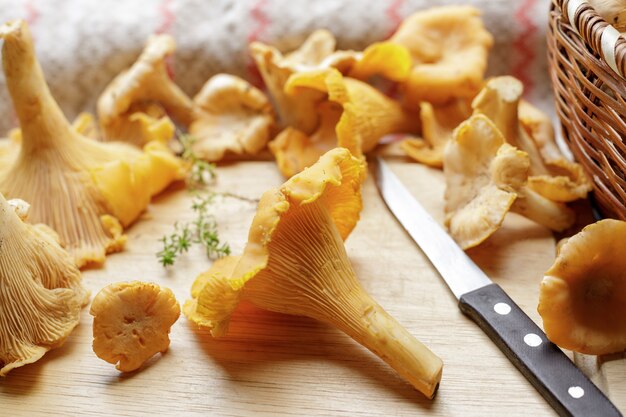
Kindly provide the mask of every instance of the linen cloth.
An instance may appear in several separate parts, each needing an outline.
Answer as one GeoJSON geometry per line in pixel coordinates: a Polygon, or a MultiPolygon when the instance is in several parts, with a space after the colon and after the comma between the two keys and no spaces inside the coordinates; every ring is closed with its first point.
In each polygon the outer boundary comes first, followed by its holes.
{"type": "MultiPolygon", "coordinates": [[[[481,10],[486,27],[494,35],[495,43],[490,56],[488,75],[512,74],[524,82],[526,99],[552,114],[553,105],[547,68],[545,39],[548,19],[549,0],[472,0],[460,1],[394,0],[238,0],[0,0],[0,22],[21,18],[28,22],[35,39],[37,54],[53,94],[70,120],[81,111],[93,111],[98,96],[111,79],[134,62],[148,37],[154,33],[170,33],[177,41],[177,50],[170,64],[172,78],[192,97],[213,74],[224,72],[240,75],[258,85],[261,81],[247,48],[251,41],[257,40],[272,44],[285,51],[295,48],[316,28],[327,28],[338,38],[338,48],[360,50],[370,43],[387,38],[406,16],[421,9],[446,4],[472,4],[481,10]]],[[[10,128],[17,125],[4,80],[0,73],[0,138],[10,128]]]]}

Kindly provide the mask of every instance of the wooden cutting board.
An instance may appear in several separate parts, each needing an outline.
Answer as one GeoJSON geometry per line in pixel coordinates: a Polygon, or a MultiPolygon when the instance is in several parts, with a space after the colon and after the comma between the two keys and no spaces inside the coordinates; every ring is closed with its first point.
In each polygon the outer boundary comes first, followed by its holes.
{"type": "MultiPolygon", "coordinates": [[[[435,400],[428,400],[408,385],[374,355],[337,330],[310,319],[267,312],[244,304],[232,318],[230,335],[216,340],[182,316],[172,329],[170,351],[154,358],[139,372],[124,375],[94,355],[91,349],[91,317],[85,308],[81,323],[62,348],[50,352],[39,362],[15,370],[0,382],[0,416],[62,415],[127,416],[158,415],[379,416],[549,416],[556,415],[534,389],[474,323],[461,314],[452,295],[423,254],[387,210],[377,193],[371,173],[364,185],[364,208],[361,220],[345,245],[364,288],[414,335],[439,355],[445,363],[442,383],[435,400]]],[[[209,268],[210,262],[199,248],[182,257],[173,268],[163,269],[154,256],[161,246],[157,239],[171,231],[174,222],[191,218],[191,195],[181,187],[173,187],[155,200],[147,213],[128,232],[127,251],[110,256],[103,268],[84,271],[84,282],[93,294],[108,283],[129,280],[153,281],[173,289],[181,305],[188,297],[190,286],[197,274],[209,268]]],[[[509,214],[502,229],[469,255],[537,322],[541,323],[536,310],[540,278],[554,259],[555,241],[548,231],[517,215],[509,214]]],[[[283,181],[272,162],[241,162],[219,167],[217,189],[254,199],[283,181]]],[[[443,218],[443,185],[441,172],[406,162],[392,162],[392,168],[438,220],[443,218]]],[[[256,203],[228,198],[215,205],[221,237],[229,242],[234,254],[242,252],[256,203]]],[[[577,357],[622,411],[626,412],[626,360],[622,354],[598,362],[595,357],[577,357]]]]}

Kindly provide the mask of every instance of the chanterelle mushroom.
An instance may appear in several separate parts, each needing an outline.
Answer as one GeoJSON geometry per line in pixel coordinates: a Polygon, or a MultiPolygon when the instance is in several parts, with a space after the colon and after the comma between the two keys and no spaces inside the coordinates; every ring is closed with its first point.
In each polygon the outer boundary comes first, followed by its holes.
{"type": "Polygon", "coordinates": [[[250,230],[248,243],[240,259],[230,258],[214,265],[207,275],[202,275],[193,289],[194,300],[185,304],[184,312],[194,322],[210,328],[214,336],[225,335],[230,317],[241,299],[246,299],[262,308],[278,312],[311,317],[339,328],[383,359],[416,388],[429,397],[433,396],[441,378],[442,361],[404,329],[369,296],[359,284],[345,251],[343,242],[357,222],[361,208],[360,186],[364,176],[364,166],[360,160],[351,156],[347,149],[336,148],[323,155],[317,163],[289,180],[279,188],[267,191],[262,197],[250,230]]]}
{"type": "Polygon", "coordinates": [[[469,118],[472,113],[471,105],[466,99],[453,99],[447,104],[435,106],[427,102],[420,103],[420,115],[422,130],[422,138],[410,138],[404,139],[401,143],[402,150],[411,158],[421,163],[440,169],[443,165],[443,152],[446,146],[451,139],[455,128],[462,122],[469,118]]]}
{"type": "Polygon", "coordinates": [[[333,68],[293,74],[285,84],[285,91],[289,96],[306,98],[311,90],[324,93],[327,99],[318,105],[319,125],[317,130],[308,137],[300,132],[295,132],[289,128],[270,144],[270,148],[275,155],[281,172],[288,177],[300,171],[315,161],[325,152],[337,146],[349,149],[353,155],[360,157],[365,153],[373,149],[385,134],[416,131],[420,123],[419,118],[414,114],[405,110],[396,102],[362,81],[342,76],[340,72],[333,68]]]}
{"type": "Polygon", "coordinates": [[[324,95],[312,89],[295,97],[285,93],[285,87],[290,75],[334,68],[346,75],[363,80],[378,74],[394,81],[405,81],[410,68],[410,56],[405,47],[387,42],[380,42],[372,44],[362,52],[350,51],[335,51],[335,38],[329,31],[321,29],[312,33],[297,50],[284,55],[274,47],[257,42],[251,44],[250,49],[270,94],[274,101],[282,125],[297,129],[306,134],[312,134],[318,126],[319,120],[315,111],[317,104],[324,100],[324,95]]]}
{"type": "Polygon", "coordinates": [[[549,118],[528,104],[519,105],[523,90],[523,84],[513,77],[507,76],[492,78],[474,100],[472,104],[475,113],[484,114],[492,120],[504,136],[507,142],[528,154],[531,161],[528,188],[553,201],[562,202],[568,202],[585,197],[592,188],[591,182],[586,177],[580,165],[566,160],[560,153],[554,141],[554,135],[549,118]]]}
{"type": "Polygon", "coordinates": [[[265,147],[270,137],[270,130],[274,122],[274,118],[271,105],[263,93],[241,78],[227,74],[218,74],[210,79],[194,98],[194,105],[193,120],[188,131],[195,139],[192,145],[195,154],[200,158],[211,161],[219,161],[228,152],[236,154],[247,154],[254,155],[265,147]]]}
{"type": "Polygon", "coordinates": [[[480,10],[470,6],[444,6],[417,12],[405,19],[399,28],[389,41],[407,47],[413,59],[413,66],[409,76],[404,84],[406,104],[412,108],[417,108],[420,102],[425,101],[435,104],[443,104],[454,98],[472,98],[482,87],[484,73],[487,67],[488,52],[493,43],[493,38],[486,30],[480,18],[480,10]]]}
{"type": "Polygon", "coordinates": [[[517,197],[517,192],[526,182],[529,164],[527,155],[504,142],[504,138],[489,119],[481,115],[474,115],[458,127],[444,154],[444,170],[446,182],[445,199],[446,223],[452,236],[463,249],[471,248],[481,243],[497,230],[517,197]]]}
{"type": "Polygon", "coordinates": [[[572,225],[575,219],[574,213],[564,205],[550,200],[538,194],[528,187],[528,176],[530,165],[528,154],[506,143],[504,138],[493,122],[484,115],[476,114],[456,128],[453,139],[446,148],[444,155],[444,173],[446,178],[445,207],[447,215],[446,222],[451,234],[464,250],[481,243],[499,228],[506,214],[509,210],[520,214],[552,230],[561,231],[572,225]]]}
{"type": "Polygon", "coordinates": [[[13,369],[37,361],[49,350],[60,346],[79,322],[81,306],[87,302],[88,294],[81,286],[81,276],[71,257],[58,243],[55,233],[44,225],[33,225],[22,222],[29,207],[22,202],[11,205],[0,193],[0,376],[4,376],[13,369]]]}
{"type": "Polygon", "coordinates": [[[598,355],[626,351],[626,258],[624,254],[626,239],[626,222],[607,219],[585,227],[581,232],[567,240],[560,248],[555,262],[546,273],[541,284],[538,311],[542,318],[545,332],[550,340],[561,347],[582,353],[598,355]]]}
{"type": "Polygon", "coordinates": [[[116,368],[123,372],[130,372],[136,370],[146,361],[157,353],[165,353],[170,345],[169,334],[170,329],[180,316],[180,307],[171,290],[164,288],[152,283],[134,281],[111,284],[101,290],[94,299],[89,313],[94,316],[93,327],[93,349],[97,356],[110,363],[117,364],[116,368]]]}
{"type": "Polygon", "coordinates": [[[105,254],[122,249],[125,240],[121,228],[132,223],[147,206],[151,197],[161,191],[174,180],[184,177],[183,163],[161,144],[152,141],[142,151],[128,144],[116,143],[101,143],[80,135],[71,127],[51,95],[35,56],[29,29],[23,21],[16,21],[0,26],[0,37],[4,39],[3,52],[3,66],[8,88],[21,126],[21,148],[8,163],[0,165],[0,191],[10,198],[21,198],[30,202],[33,206],[31,217],[34,222],[47,224],[58,233],[61,242],[75,258],[79,266],[92,262],[104,262],[105,254]]]}
{"type": "Polygon", "coordinates": [[[193,104],[189,97],[171,80],[167,72],[165,61],[175,50],[175,41],[169,34],[154,35],[149,39],[145,48],[135,63],[127,70],[119,74],[106,88],[98,99],[97,111],[104,138],[108,140],[129,142],[141,146],[157,138],[164,141],[173,138],[174,126],[168,116],[185,127],[191,123],[193,104]]]}

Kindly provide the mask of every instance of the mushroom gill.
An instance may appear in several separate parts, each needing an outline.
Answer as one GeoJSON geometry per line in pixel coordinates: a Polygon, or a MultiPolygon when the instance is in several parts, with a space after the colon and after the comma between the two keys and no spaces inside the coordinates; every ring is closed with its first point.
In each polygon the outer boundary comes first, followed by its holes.
{"type": "Polygon", "coordinates": [[[79,322],[81,306],[87,302],[88,294],[81,285],[81,276],[70,255],[59,245],[54,232],[44,225],[31,225],[22,220],[28,208],[23,203],[12,206],[0,193],[0,376],[4,376],[13,369],[37,361],[49,350],[60,346],[79,322]],[[21,211],[18,217],[17,210],[21,211]]]}
{"type": "Polygon", "coordinates": [[[214,336],[225,335],[231,315],[241,299],[248,300],[260,307],[272,311],[314,318],[338,328],[380,357],[416,388],[430,398],[434,396],[441,378],[443,362],[390,316],[360,285],[346,253],[343,242],[357,222],[361,206],[360,186],[364,176],[364,164],[343,148],[336,148],[323,155],[318,162],[291,178],[279,188],[267,191],[262,197],[250,230],[248,243],[242,256],[215,265],[214,270],[199,278],[202,288],[194,287],[196,297],[185,305],[184,312],[193,322],[210,328],[214,336]]]}
{"type": "Polygon", "coordinates": [[[47,224],[57,232],[61,242],[75,258],[77,265],[81,266],[91,262],[102,263],[107,253],[121,250],[125,241],[121,228],[130,225],[145,210],[152,196],[161,191],[173,181],[184,176],[184,164],[160,143],[152,142],[146,145],[142,151],[130,145],[121,143],[102,143],[83,136],[71,127],[51,95],[35,56],[30,32],[24,21],[14,21],[0,27],[0,38],[4,39],[2,54],[4,71],[8,87],[21,128],[21,142],[18,151],[10,161],[0,167],[0,191],[10,198],[20,198],[32,203],[31,217],[34,222],[47,224]]]}

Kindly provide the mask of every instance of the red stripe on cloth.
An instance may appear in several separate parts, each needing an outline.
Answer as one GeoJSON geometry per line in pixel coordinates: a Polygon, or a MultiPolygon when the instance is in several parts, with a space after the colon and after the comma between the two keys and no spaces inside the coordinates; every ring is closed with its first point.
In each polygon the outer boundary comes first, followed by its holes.
{"type": "Polygon", "coordinates": [[[522,0],[513,16],[520,28],[517,36],[513,42],[513,48],[515,57],[512,61],[511,73],[524,84],[525,95],[529,95],[534,88],[534,80],[532,72],[536,55],[534,43],[538,27],[533,23],[532,12],[538,0],[522,0]]]}
{"type": "Polygon", "coordinates": [[[32,28],[38,20],[40,16],[40,12],[37,9],[35,5],[35,1],[34,0],[30,0],[26,2],[25,7],[25,15],[24,19],[28,24],[30,28],[32,28]]]}
{"type": "MultiPolygon", "coordinates": [[[[173,11],[172,4],[172,0],[163,0],[159,5],[159,12],[161,16],[162,20],[160,24],[155,31],[156,34],[170,34],[175,21],[175,15],[173,11]]],[[[166,69],[169,77],[172,79],[174,78],[174,71],[173,66],[172,57],[168,57],[165,61],[166,69]]]]}
{"type": "MultiPolygon", "coordinates": [[[[253,21],[253,28],[248,35],[247,40],[250,43],[258,40],[262,40],[262,36],[267,29],[271,25],[271,20],[268,15],[264,12],[264,8],[268,5],[268,0],[257,0],[252,6],[250,10],[250,14],[253,21]]],[[[249,81],[255,86],[264,89],[264,83],[260,73],[253,59],[249,56],[246,68],[249,81]]]]}
{"type": "Polygon", "coordinates": [[[385,12],[385,14],[390,24],[390,28],[386,36],[387,39],[392,36],[395,32],[401,23],[403,19],[400,13],[400,9],[406,1],[404,0],[390,0],[390,3],[385,12]]]}

